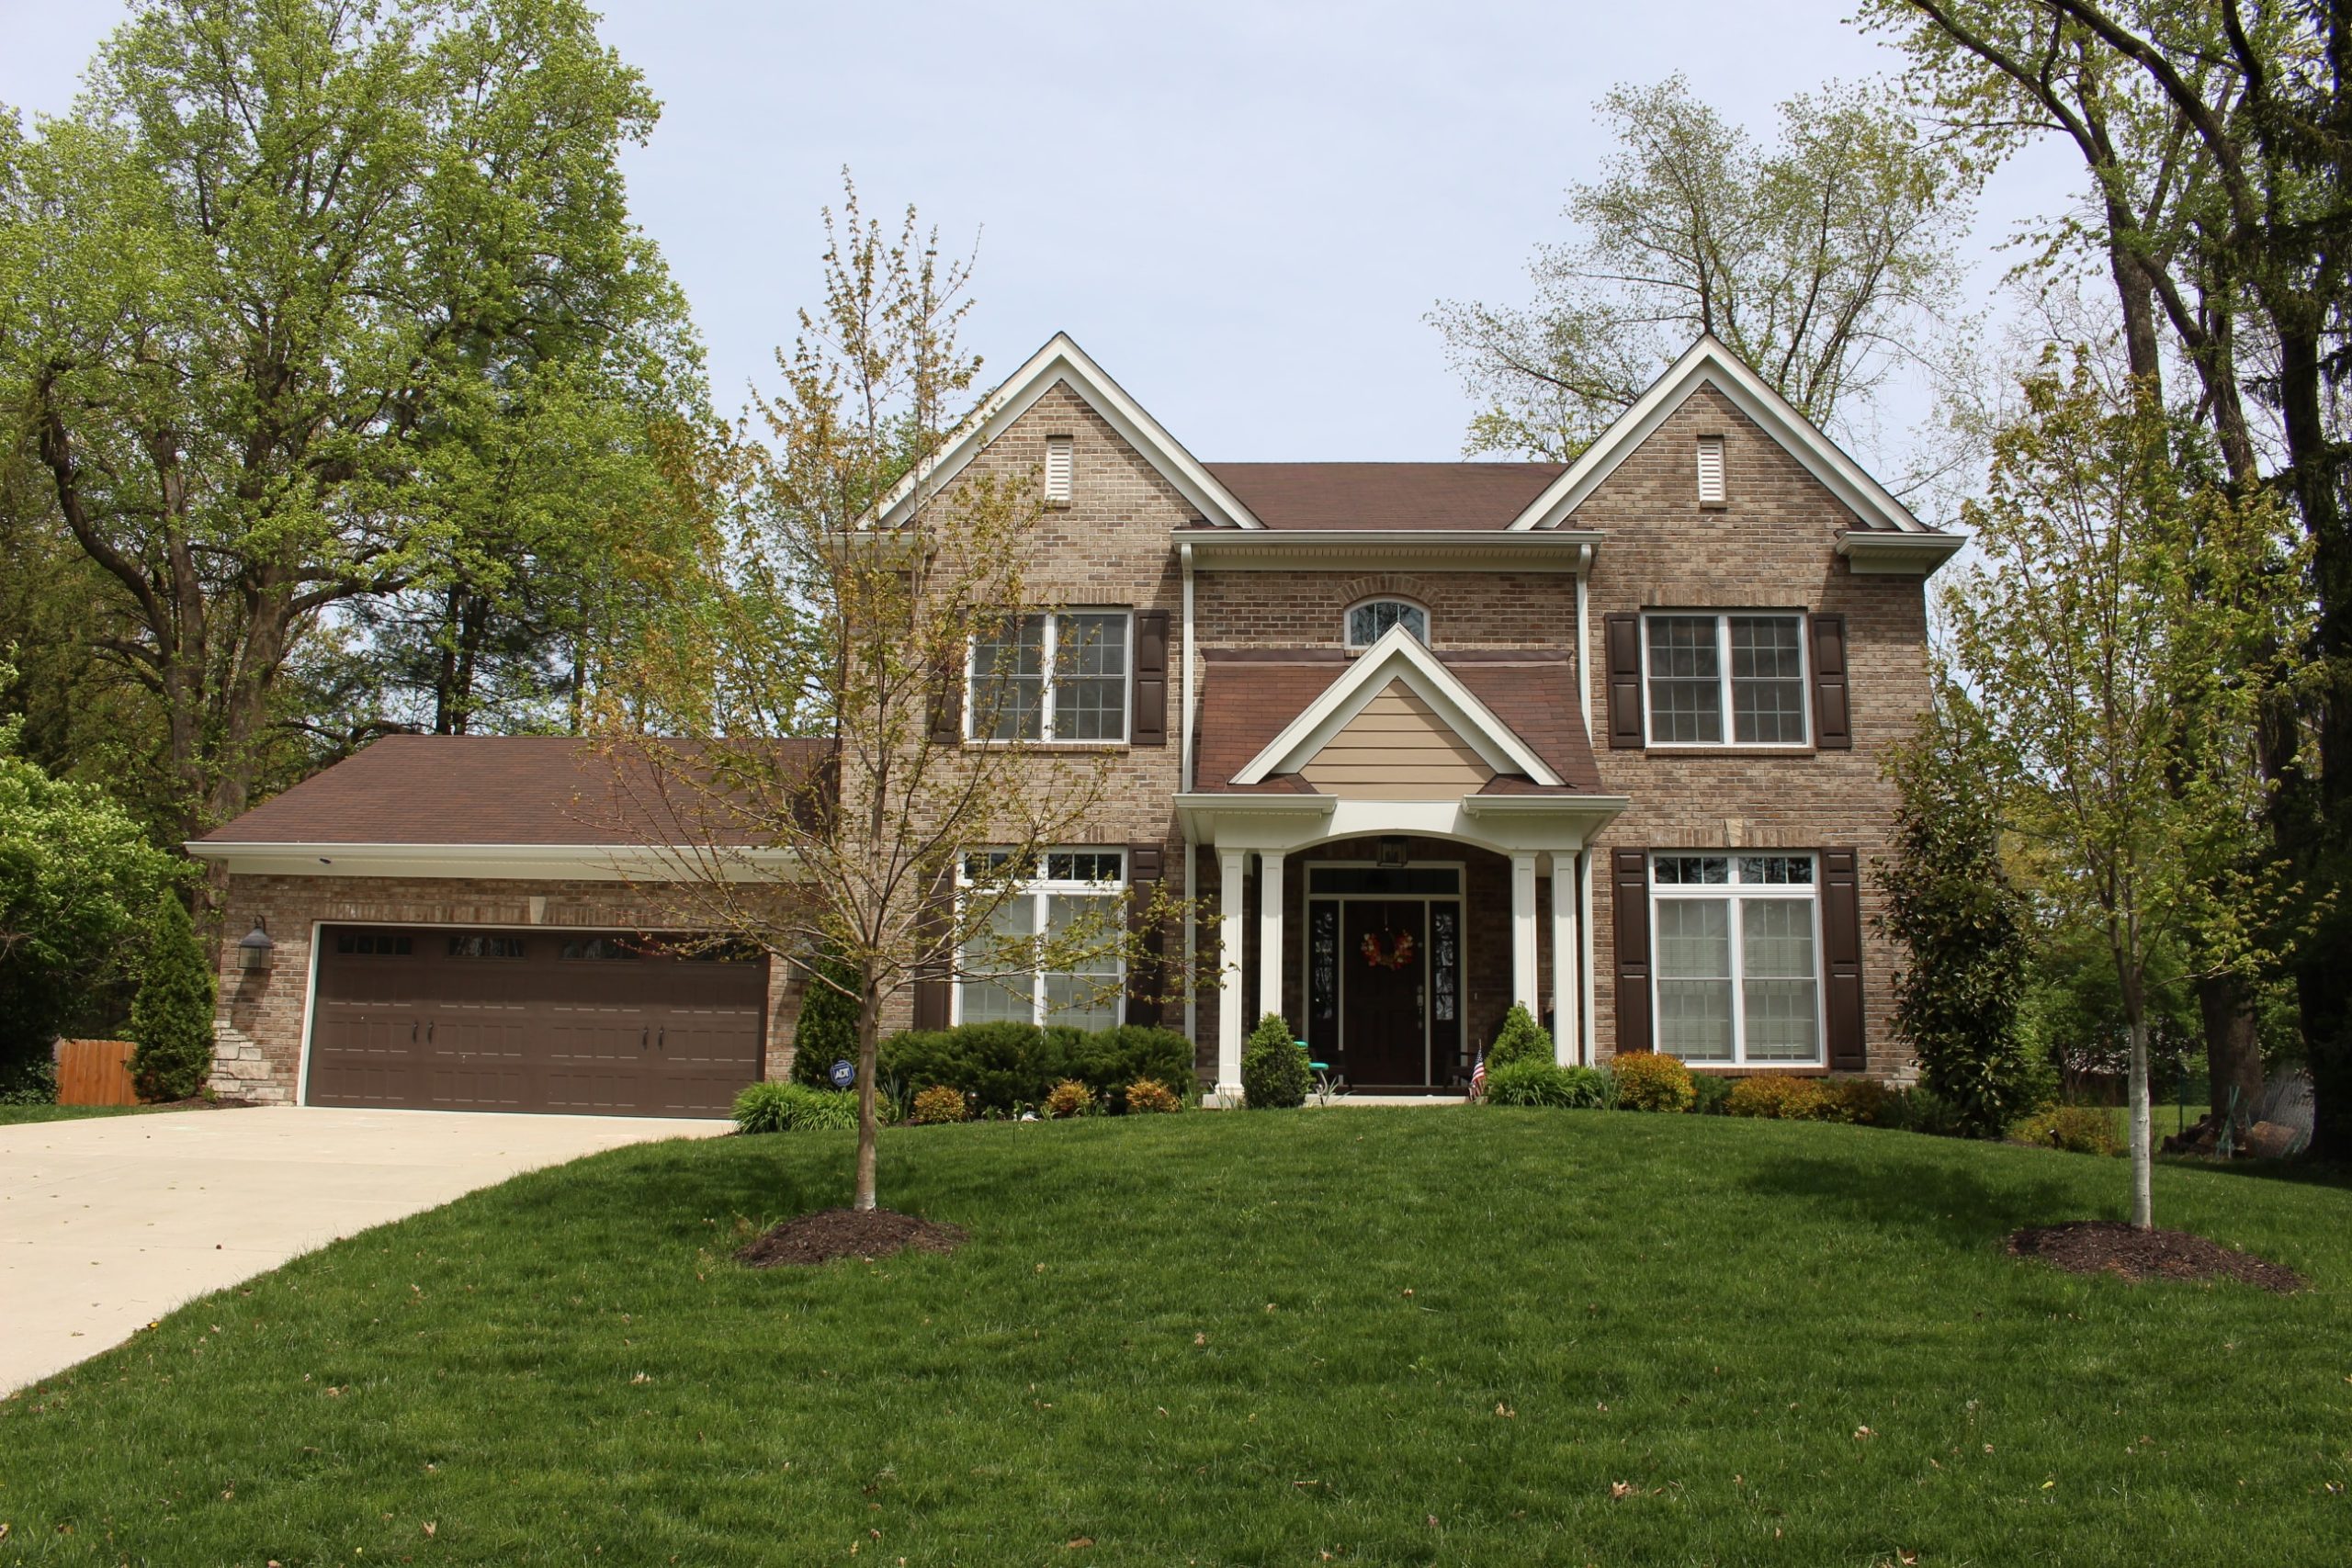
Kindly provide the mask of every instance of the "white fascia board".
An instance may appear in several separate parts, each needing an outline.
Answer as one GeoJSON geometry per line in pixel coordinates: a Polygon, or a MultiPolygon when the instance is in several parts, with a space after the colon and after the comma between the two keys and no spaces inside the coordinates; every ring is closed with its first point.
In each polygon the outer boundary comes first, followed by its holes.
{"type": "Polygon", "coordinates": [[[1856,514],[1905,533],[1928,533],[1911,511],[1711,333],[1705,333],[1510,525],[1514,532],[1551,528],[1566,518],[1702,384],[1713,384],[1856,514]]]}
{"type": "Polygon", "coordinates": [[[638,845],[518,845],[239,842],[197,840],[183,845],[190,854],[241,875],[396,877],[452,877],[499,880],[536,879],[592,881],[670,880],[722,869],[729,879],[750,881],[788,875],[796,859],[788,850],[752,847],[714,848],[638,845]]]}
{"type": "Polygon", "coordinates": [[[1178,545],[1190,547],[1200,569],[1227,571],[1275,571],[1339,567],[1352,570],[1485,571],[1501,570],[1538,573],[1571,574],[1588,570],[1594,548],[1606,535],[1598,531],[1564,529],[1471,531],[1434,529],[1256,530],[1182,529],[1173,534],[1178,545]]]}
{"type": "Polygon", "coordinates": [[[1849,570],[1857,575],[1884,575],[1926,578],[1969,544],[1971,536],[1961,533],[1922,533],[1865,532],[1849,530],[1840,533],[1835,552],[1848,559],[1849,570]]]}
{"type": "Polygon", "coordinates": [[[1067,383],[1210,523],[1254,531],[1264,525],[1066,334],[1059,332],[1003,382],[949,436],[939,452],[903,479],[886,494],[871,515],[872,525],[886,528],[899,525],[920,494],[944,490],[988,444],[1034,406],[1054,385],[1067,383]]]}
{"type": "Polygon", "coordinates": [[[1541,784],[1559,786],[1561,779],[1401,625],[1392,627],[1234,776],[1234,784],[1253,785],[1272,774],[1297,772],[1393,681],[1403,681],[1498,773],[1521,773],[1541,784]]]}
{"type": "Polygon", "coordinates": [[[1583,848],[1630,804],[1625,796],[1568,795],[1536,797],[1454,796],[1402,800],[1290,795],[1272,796],[1203,792],[1177,796],[1178,809],[1194,842],[1227,850],[1293,852],[1337,840],[1397,834],[1442,839],[1505,852],[1567,853],[1583,848]]]}

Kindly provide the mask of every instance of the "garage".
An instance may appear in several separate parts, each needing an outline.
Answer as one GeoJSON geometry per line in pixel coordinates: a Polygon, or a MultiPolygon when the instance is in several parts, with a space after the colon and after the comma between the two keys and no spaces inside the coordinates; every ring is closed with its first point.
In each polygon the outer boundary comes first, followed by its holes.
{"type": "Polygon", "coordinates": [[[724,1116],[740,1089],[762,1077],[768,980],[764,955],[743,957],[616,931],[328,925],[320,930],[305,1099],[313,1105],[684,1117],[724,1116]]]}

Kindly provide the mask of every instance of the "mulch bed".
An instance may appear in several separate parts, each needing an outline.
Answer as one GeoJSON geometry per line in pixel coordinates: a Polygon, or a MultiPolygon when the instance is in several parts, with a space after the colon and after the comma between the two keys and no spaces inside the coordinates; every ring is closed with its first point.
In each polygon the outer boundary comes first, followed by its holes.
{"type": "Polygon", "coordinates": [[[753,1268],[820,1264],[846,1257],[869,1261],[910,1248],[943,1254],[952,1252],[967,1239],[967,1233],[957,1226],[879,1209],[865,1211],[838,1208],[809,1213],[781,1223],[735,1253],[737,1259],[753,1268]]]}
{"type": "Polygon", "coordinates": [[[2122,1222],[2093,1221],[2018,1230],[2007,1237],[2007,1251],[2013,1256],[2036,1258],[2077,1274],[2111,1273],[2135,1282],[2152,1280],[2235,1280],[2284,1294],[2302,1289],[2306,1281],[2290,1269],[2187,1233],[2159,1229],[2142,1232],[2122,1222]]]}

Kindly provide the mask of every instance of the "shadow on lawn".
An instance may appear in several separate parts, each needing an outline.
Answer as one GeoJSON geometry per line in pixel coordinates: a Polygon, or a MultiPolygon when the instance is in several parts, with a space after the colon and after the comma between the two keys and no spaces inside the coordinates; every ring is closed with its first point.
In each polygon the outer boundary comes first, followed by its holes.
{"type": "MultiPolygon", "coordinates": [[[[1872,1157],[1846,1160],[1809,1156],[1783,1157],[1764,1165],[1747,1183],[1754,1191],[1773,1196],[1797,1198],[1830,1213],[1891,1231],[1935,1233],[1956,1247],[1993,1246],[2018,1228],[2092,1217],[2075,1186],[2042,1176],[1992,1184],[1958,1162],[1936,1157],[1934,1151],[1871,1151],[1872,1157]]],[[[1908,1137],[1914,1134],[1881,1134],[1880,1137],[1908,1137]]]]}

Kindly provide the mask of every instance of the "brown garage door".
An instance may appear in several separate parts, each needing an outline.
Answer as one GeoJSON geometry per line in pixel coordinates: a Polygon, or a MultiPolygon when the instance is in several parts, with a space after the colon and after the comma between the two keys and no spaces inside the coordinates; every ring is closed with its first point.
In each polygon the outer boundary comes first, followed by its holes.
{"type": "Polygon", "coordinates": [[[310,1104],[669,1116],[723,1116],[737,1090],[761,1076],[766,990],[766,960],[732,961],[675,956],[656,944],[616,933],[457,931],[427,928],[327,927],[321,935],[307,1097],[310,1104]]]}

